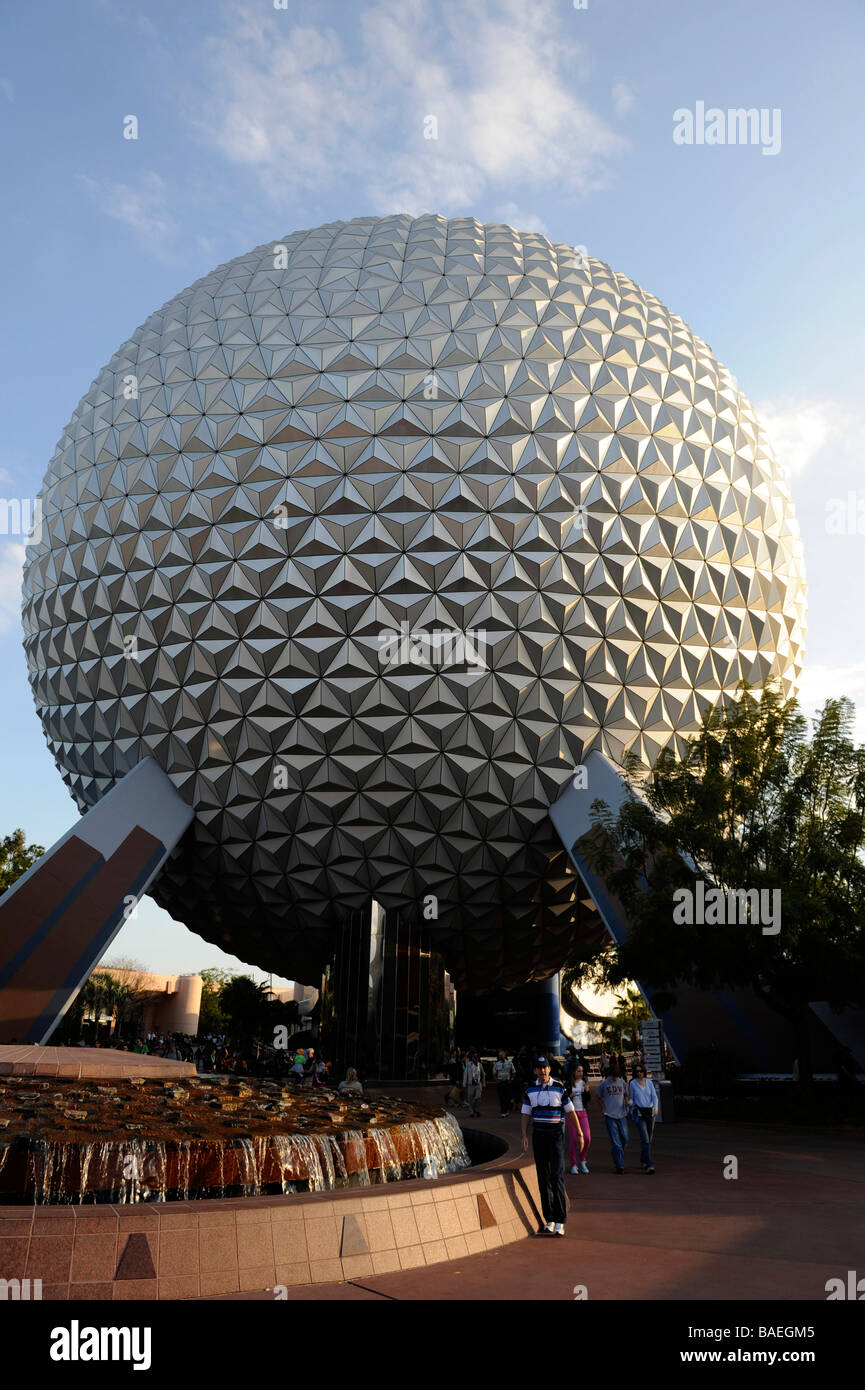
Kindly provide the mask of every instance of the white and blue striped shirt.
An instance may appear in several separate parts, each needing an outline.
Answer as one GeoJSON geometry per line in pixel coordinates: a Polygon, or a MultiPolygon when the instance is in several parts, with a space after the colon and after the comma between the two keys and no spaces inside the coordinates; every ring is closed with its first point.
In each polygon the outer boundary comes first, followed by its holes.
{"type": "Polygon", "coordinates": [[[554,1126],[562,1123],[565,1113],[574,1111],[575,1107],[568,1096],[562,1083],[552,1079],[547,1083],[535,1081],[529,1084],[525,1091],[521,1108],[521,1114],[531,1115],[535,1126],[554,1126]]]}

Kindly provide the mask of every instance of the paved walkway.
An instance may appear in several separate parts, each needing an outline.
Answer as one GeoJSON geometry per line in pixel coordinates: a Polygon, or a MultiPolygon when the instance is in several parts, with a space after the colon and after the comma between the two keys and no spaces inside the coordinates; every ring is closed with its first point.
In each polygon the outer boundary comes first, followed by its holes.
{"type": "Polygon", "coordinates": [[[117,1079],[142,1077],[164,1079],[195,1077],[197,1073],[194,1063],[112,1049],[70,1046],[62,1047],[21,1044],[0,1045],[0,1076],[32,1076],[38,1078],[87,1079],[117,1079]]]}
{"type": "MultiPolygon", "coordinates": [[[[825,1281],[862,1267],[865,1256],[865,1133],[860,1129],[808,1130],[689,1122],[657,1127],[655,1147],[656,1174],[648,1177],[640,1171],[638,1142],[632,1128],[625,1176],[614,1175],[605,1130],[593,1106],[590,1176],[567,1177],[570,1214],[565,1239],[536,1238],[463,1260],[346,1283],[289,1288],[289,1300],[470,1300],[475,1299],[574,1300],[574,1285],[583,1285],[590,1300],[632,1299],[637,1300],[825,1300],[825,1281]],[[732,1159],[738,1162],[738,1178],[724,1178],[732,1159]]],[[[478,1128],[518,1134],[518,1118],[500,1119],[486,1107],[478,1128]]],[[[256,1293],[232,1298],[268,1299],[273,1295],[256,1293]]]]}

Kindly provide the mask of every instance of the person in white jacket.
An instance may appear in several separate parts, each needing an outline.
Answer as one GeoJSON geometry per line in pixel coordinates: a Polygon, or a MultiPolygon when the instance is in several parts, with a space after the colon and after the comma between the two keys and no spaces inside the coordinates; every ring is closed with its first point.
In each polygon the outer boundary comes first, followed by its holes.
{"type": "Polygon", "coordinates": [[[477,1053],[473,1052],[467,1057],[463,1071],[463,1083],[465,1099],[469,1106],[472,1116],[480,1116],[479,1105],[485,1081],[485,1075],[477,1053]]]}
{"type": "Polygon", "coordinates": [[[513,1062],[509,1059],[505,1050],[500,1048],[497,1059],[493,1066],[493,1078],[497,1084],[499,1096],[501,1118],[507,1117],[513,1105],[513,1083],[516,1076],[516,1072],[513,1062]]]}
{"type": "Polygon", "coordinates": [[[628,1097],[631,1115],[640,1136],[641,1144],[641,1166],[646,1174],[654,1174],[655,1170],[652,1158],[651,1147],[655,1119],[658,1113],[658,1096],[653,1082],[646,1077],[644,1067],[638,1064],[634,1069],[634,1075],[629,1084],[628,1097]]]}

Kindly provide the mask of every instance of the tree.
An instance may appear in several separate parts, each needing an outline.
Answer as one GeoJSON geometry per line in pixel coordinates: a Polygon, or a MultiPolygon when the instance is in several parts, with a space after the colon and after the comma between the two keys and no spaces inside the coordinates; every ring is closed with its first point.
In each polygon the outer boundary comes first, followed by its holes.
{"type": "Polygon", "coordinates": [[[199,971],[203,983],[198,1030],[200,1035],[223,1034],[228,1031],[229,1021],[221,1006],[221,994],[223,989],[235,976],[234,972],[217,967],[208,967],[199,971]]]}
{"type": "Polygon", "coordinates": [[[144,964],[133,958],[121,954],[101,963],[104,969],[113,969],[127,972],[133,976],[143,976],[148,973],[144,964]]]}
{"type": "Polygon", "coordinates": [[[263,983],[257,984],[248,976],[241,975],[232,979],[222,987],[220,995],[220,1008],[229,1019],[232,1035],[250,1040],[268,1026],[270,998],[267,986],[263,983]]]}
{"type": "Polygon", "coordinates": [[[134,1020],[139,1018],[146,1004],[156,997],[155,991],[148,987],[146,979],[147,975],[146,967],[140,962],[131,957],[120,955],[103,962],[101,967],[105,970],[115,970],[124,972],[126,977],[122,982],[123,992],[119,999],[115,1014],[119,1032],[134,1020]]]}
{"type": "Polygon", "coordinates": [[[860,1006],[865,993],[865,750],[852,742],[853,707],[849,699],[828,699],[813,724],[812,735],[794,700],[785,701],[770,687],[758,696],[744,683],[736,697],[705,713],[700,731],[679,755],[665,749],[645,779],[632,758],[625,768],[630,793],[616,816],[601,802],[593,803],[594,864],[623,904],[631,926],[628,940],[601,959],[602,974],[610,986],[635,977],[664,993],[651,1000],[658,1011],[674,1002],[676,986],[686,982],[703,989],[751,986],[763,1002],[790,1023],[801,1080],[811,1079],[810,1001],[827,1000],[833,1007],[860,1006]],[[716,889],[713,911],[688,913],[688,904],[707,902],[716,889]]]}
{"type": "Polygon", "coordinates": [[[132,993],[127,985],[119,981],[108,972],[96,970],[88,977],[66,1014],[64,1021],[64,1034],[69,1037],[81,1035],[84,1013],[92,1013],[95,1032],[98,1033],[100,1014],[105,1013],[115,1020],[127,1006],[132,993]]]}
{"type": "Polygon", "coordinates": [[[27,845],[24,831],[19,828],[0,840],[0,896],[45,853],[44,847],[39,845],[27,845]]]}
{"type": "Polygon", "coordinates": [[[636,1047],[639,1040],[639,1021],[653,1017],[651,1011],[647,1006],[639,989],[626,986],[621,993],[616,996],[617,1002],[614,1016],[620,1025],[629,1032],[633,1047],[636,1047]]]}

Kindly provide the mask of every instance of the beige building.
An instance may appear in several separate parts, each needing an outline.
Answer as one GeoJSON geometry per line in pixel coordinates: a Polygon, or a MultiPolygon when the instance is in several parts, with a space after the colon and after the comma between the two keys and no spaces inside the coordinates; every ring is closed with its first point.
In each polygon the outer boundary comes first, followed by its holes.
{"type": "Polygon", "coordinates": [[[195,1035],[198,1029],[203,983],[200,975],[169,975],[106,967],[100,971],[129,986],[142,1001],[141,1026],[144,1033],[155,1032],[195,1035]]]}
{"type": "MultiPolygon", "coordinates": [[[[112,967],[100,967],[100,971],[129,986],[143,1003],[140,1016],[142,1032],[177,1033],[191,1035],[197,1035],[203,987],[201,975],[177,975],[159,974],[112,967]]],[[[281,1002],[297,1002],[301,1023],[311,1012],[318,998],[318,989],[303,984],[293,982],[270,989],[271,996],[281,1002]]]]}

